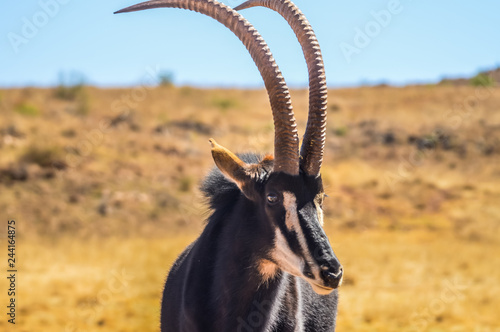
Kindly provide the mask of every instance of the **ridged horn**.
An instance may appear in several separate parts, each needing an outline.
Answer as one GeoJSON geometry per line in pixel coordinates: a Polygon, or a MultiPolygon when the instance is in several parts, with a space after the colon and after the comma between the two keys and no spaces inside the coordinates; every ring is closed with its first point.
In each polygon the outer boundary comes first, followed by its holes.
{"type": "Polygon", "coordinates": [[[241,15],[229,7],[214,0],[152,0],[128,7],[116,12],[117,13],[129,12],[162,7],[188,9],[209,16],[226,26],[243,42],[257,66],[264,81],[269,97],[273,114],[275,130],[275,156],[274,171],[295,175],[299,175],[299,140],[289,90],[268,46],[255,28],[241,15]]]}
{"type": "Polygon", "coordinates": [[[307,126],[301,148],[301,167],[307,174],[315,176],[319,175],[323,159],[326,134],[327,100],[327,88],[325,70],[322,55],[318,41],[312,28],[305,16],[292,1],[286,0],[250,0],[236,7],[235,10],[241,10],[257,6],[263,6],[271,9],[277,12],[284,17],[295,33],[303,50],[305,58],[307,63],[309,75],[309,112],[307,126]]]}

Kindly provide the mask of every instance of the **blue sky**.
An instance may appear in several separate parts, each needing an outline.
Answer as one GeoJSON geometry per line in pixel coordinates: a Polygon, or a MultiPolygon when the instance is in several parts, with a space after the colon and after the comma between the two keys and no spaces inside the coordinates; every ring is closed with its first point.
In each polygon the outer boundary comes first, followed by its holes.
{"type": "MultiPolygon", "coordinates": [[[[24,0],[4,3],[0,15],[0,87],[57,84],[59,73],[82,73],[89,83],[104,86],[128,86],[147,81],[150,70],[163,70],[173,72],[176,84],[183,85],[237,87],[254,87],[263,85],[260,76],[245,48],[231,32],[217,22],[203,15],[179,9],[159,9],[127,14],[113,15],[114,11],[137,2],[133,0],[86,1],[66,0],[24,0]]],[[[328,81],[331,86],[350,86],[365,83],[385,82],[395,84],[422,82],[434,82],[445,76],[471,75],[479,70],[500,65],[500,44],[497,36],[500,29],[500,1],[490,0],[479,1],[385,0],[357,1],[319,0],[295,0],[316,30],[324,54],[328,81]]],[[[261,33],[270,46],[289,86],[295,87],[307,85],[307,72],[300,48],[293,33],[282,18],[268,9],[253,8],[241,12],[261,33]]],[[[243,1],[225,0],[221,1],[234,7],[243,1]]]]}

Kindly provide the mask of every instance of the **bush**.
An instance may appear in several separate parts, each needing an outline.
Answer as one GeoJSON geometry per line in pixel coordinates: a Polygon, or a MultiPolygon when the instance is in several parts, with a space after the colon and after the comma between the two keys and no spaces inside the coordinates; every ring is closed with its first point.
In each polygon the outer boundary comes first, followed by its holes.
{"type": "Polygon", "coordinates": [[[159,86],[166,87],[170,87],[174,85],[174,74],[170,71],[163,71],[158,75],[159,85],[159,86]]]}
{"type": "Polygon", "coordinates": [[[472,86],[479,87],[490,87],[495,85],[495,82],[493,78],[489,75],[485,73],[481,73],[470,79],[470,83],[472,86]]]}
{"type": "Polygon", "coordinates": [[[83,85],[66,86],[68,85],[59,85],[56,89],[54,93],[54,96],[59,99],[69,101],[73,101],[77,99],[77,98],[80,94],[84,86],[83,85]]]}
{"type": "Polygon", "coordinates": [[[81,94],[85,84],[84,85],[85,80],[82,74],[76,73],[71,73],[68,75],[61,73],[59,75],[59,83],[55,90],[54,95],[56,98],[68,101],[73,101],[77,99],[81,94]]]}
{"type": "Polygon", "coordinates": [[[214,99],[213,99],[211,104],[219,109],[224,112],[232,108],[233,108],[237,107],[238,103],[235,99],[227,98],[216,98],[214,99]]]}
{"type": "Polygon", "coordinates": [[[14,111],[20,114],[28,116],[37,116],[40,114],[40,110],[35,106],[32,104],[24,102],[21,103],[15,107],[14,111]]]}
{"type": "Polygon", "coordinates": [[[77,103],[75,111],[76,115],[84,116],[89,114],[90,110],[90,99],[88,94],[85,90],[81,90],[78,94],[77,98],[76,99],[76,103],[77,103]]]}
{"type": "Polygon", "coordinates": [[[179,190],[182,192],[188,192],[192,189],[194,182],[193,178],[192,178],[188,176],[183,176],[179,181],[179,190]]]}
{"type": "Polygon", "coordinates": [[[65,162],[63,161],[61,148],[55,147],[42,147],[35,145],[30,145],[27,149],[21,156],[19,160],[22,163],[27,163],[36,164],[42,167],[54,167],[60,169],[64,169],[66,166],[65,162]]]}
{"type": "Polygon", "coordinates": [[[0,90],[0,110],[4,111],[6,108],[6,104],[5,106],[3,94],[0,90]]]}
{"type": "Polygon", "coordinates": [[[335,136],[342,137],[346,136],[348,132],[348,128],[346,127],[337,127],[339,128],[335,128],[334,132],[335,136]]]}
{"type": "Polygon", "coordinates": [[[328,111],[333,112],[338,112],[342,109],[341,108],[338,104],[330,104],[328,107],[328,111]]]}

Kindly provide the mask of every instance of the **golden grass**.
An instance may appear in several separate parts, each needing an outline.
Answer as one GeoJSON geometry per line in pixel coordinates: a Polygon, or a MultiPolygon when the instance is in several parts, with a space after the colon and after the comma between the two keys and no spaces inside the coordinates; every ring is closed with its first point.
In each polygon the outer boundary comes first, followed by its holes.
{"type": "MultiPolygon", "coordinates": [[[[346,280],[342,287],[338,323],[338,331],[493,331],[498,325],[498,309],[500,294],[500,271],[496,268],[500,263],[500,246],[498,242],[472,242],[459,240],[447,234],[417,231],[407,232],[372,232],[330,231],[329,235],[337,254],[346,268],[346,280]]],[[[97,240],[79,241],[66,237],[53,241],[43,240],[26,242],[20,240],[18,254],[22,262],[19,268],[19,304],[16,331],[158,331],[161,290],[170,264],[195,235],[179,234],[175,236],[149,239],[129,238],[109,238],[97,240]]],[[[0,328],[7,328],[6,320],[0,320],[0,328]]]]}
{"type": "MultiPolygon", "coordinates": [[[[17,331],[158,331],[160,294],[168,268],[177,255],[201,231],[207,212],[197,186],[212,165],[208,137],[235,151],[272,152],[273,127],[266,93],[260,90],[208,90],[168,87],[149,89],[99,89],[84,86],[82,94],[69,101],[56,98],[54,89],[16,89],[0,91],[0,208],[4,217],[18,220],[19,303],[17,331]],[[126,276],[123,284],[116,274],[126,276]]],[[[326,203],[326,227],[335,251],[346,269],[338,319],[338,331],[500,331],[497,309],[500,305],[500,158],[500,89],[439,86],[395,88],[381,87],[331,90],[327,148],[322,172],[328,197],[326,203]],[[440,145],[434,149],[417,149],[416,144],[408,142],[410,135],[440,145]],[[451,146],[436,141],[440,132],[447,135],[451,146]],[[393,134],[396,142],[383,142],[393,134]]],[[[305,127],[307,103],[307,90],[292,91],[300,129],[305,127]]],[[[11,329],[2,318],[0,330],[11,329]]],[[[1,278],[0,291],[4,292],[6,280],[1,278]]]]}

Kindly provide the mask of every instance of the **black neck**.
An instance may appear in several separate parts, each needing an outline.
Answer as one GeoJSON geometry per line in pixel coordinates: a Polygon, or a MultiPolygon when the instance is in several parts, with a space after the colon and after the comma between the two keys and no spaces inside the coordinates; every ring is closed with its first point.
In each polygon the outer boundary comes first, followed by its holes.
{"type": "Polygon", "coordinates": [[[252,202],[242,197],[234,210],[239,212],[239,220],[230,212],[223,216],[215,212],[197,243],[198,250],[197,254],[204,258],[195,272],[201,285],[199,292],[209,292],[210,308],[214,308],[212,319],[219,317],[230,317],[229,322],[223,321],[226,325],[218,327],[220,331],[237,331],[239,326],[241,331],[260,331],[270,324],[271,317],[276,315],[282,309],[274,303],[282,303],[283,296],[290,296],[290,292],[284,291],[294,285],[294,280],[284,273],[278,273],[276,277],[268,280],[264,279],[258,268],[259,261],[266,258],[266,254],[273,242],[274,235],[271,227],[259,222],[260,218],[256,214],[256,210],[252,202]],[[245,213],[241,214],[242,208],[245,213]]]}

